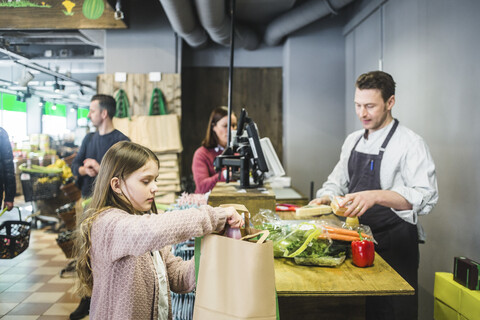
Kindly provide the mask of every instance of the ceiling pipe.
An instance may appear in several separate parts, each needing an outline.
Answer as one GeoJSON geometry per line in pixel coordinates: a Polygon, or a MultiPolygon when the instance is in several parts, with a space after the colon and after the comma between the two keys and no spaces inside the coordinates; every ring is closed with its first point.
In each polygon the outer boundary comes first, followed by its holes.
{"type": "Polygon", "coordinates": [[[283,38],[296,31],[330,14],[337,14],[337,11],[352,2],[354,0],[311,0],[306,2],[275,19],[267,26],[264,36],[264,41],[267,45],[272,46],[278,45],[283,39],[283,38]]]}
{"type": "Polygon", "coordinates": [[[206,46],[208,42],[208,38],[205,32],[198,23],[197,19],[195,15],[193,6],[191,0],[159,0],[162,5],[166,15],[174,31],[178,34],[192,47],[197,48],[206,46]]]}
{"type": "MultiPolygon", "coordinates": [[[[230,46],[231,20],[227,15],[224,1],[212,0],[195,0],[195,3],[200,22],[207,32],[212,40],[217,43],[227,47],[230,46]]],[[[260,45],[260,40],[253,30],[246,27],[237,25],[234,30],[236,46],[244,48],[248,50],[254,50],[260,45]]]]}

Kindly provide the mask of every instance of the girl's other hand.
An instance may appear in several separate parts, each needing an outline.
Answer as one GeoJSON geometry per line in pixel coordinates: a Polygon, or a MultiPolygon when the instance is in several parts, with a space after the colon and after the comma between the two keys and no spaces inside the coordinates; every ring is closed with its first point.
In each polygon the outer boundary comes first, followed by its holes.
{"type": "Polygon", "coordinates": [[[224,208],[227,213],[227,223],[233,228],[239,228],[243,226],[244,224],[244,222],[242,218],[238,213],[235,208],[231,207],[226,207],[224,208]]]}

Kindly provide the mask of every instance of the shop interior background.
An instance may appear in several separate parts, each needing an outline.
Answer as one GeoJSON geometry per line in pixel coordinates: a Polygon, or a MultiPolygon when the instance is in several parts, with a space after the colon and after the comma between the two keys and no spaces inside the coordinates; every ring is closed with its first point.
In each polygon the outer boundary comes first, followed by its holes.
{"type": "MultiPolygon", "coordinates": [[[[255,50],[235,49],[235,66],[241,68],[282,68],[282,110],[283,152],[279,155],[294,187],[306,195],[310,194],[311,180],[319,188],[337,162],[343,140],[352,131],[361,128],[353,109],[354,81],[360,73],[380,68],[392,74],[397,83],[396,104],[392,113],[402,123],[424,137],[436,162],[440,201],[430,215],[419,219],[427,233],[427,242],[421,245],[419,319],[433,318],[433,295],[434,273],[438,271],[452,272],[454,256],[466,256],[479,261],[477,232],[480,227],[479,201],[480,187],[480,129],[477,124],[480,119],[478,80],[480,76],[480,66],[478,62],[480,21],[476,15],[480,10],[480,2],[474,0],[454,1],[422,0],[355,0],[338,15],[323,18],[292,34],[279,45],[269,46],[262,44],[255,50]]],[[[156,1],[143,1],[141,7],[127,2],[124,12],[128,18],[129,29],[91,32],[88,38],[97,40],[88,46],[89,58],[43,59],[48,65],[94,86],[97,74],[121,72],[132,73],[147,73],[151,72],[180,73],[186,68],[227,68],[229,63],[229,49],[213,43],[202,49],[193,49],[176,37],[160,3],[156,1]]],[[[92,92],[88,88],[82,93],[77,86],[73,86],[72,99],[78,103],[49,101],[53,105],[64,105],[60,116],[53,111],[51,117],[41,117],[40,99],[36,97],[27,98],[24,106],[17,107],[22,111],[1,110],[0,124],[19,142],[28,134],[45,132],[60,138],[69,137],[79,141],[86,130],[85,110],[92,92]]],[[[15,82],[23,75],[24,68],[11,63],[8,57],[0,56],[0,79],[15,82]]],[[[53,86],[52,78],[36,74],[32,81],[51,81],[44,86],[53,86]]],[[[186,115],[196,108],[194,104],[182,104],[182,114],[186,115]]],[[[238,113],[241,106],[233,106],[238,113]]],[[[206,123],[206,116],[198,123],[206,123]]]]}

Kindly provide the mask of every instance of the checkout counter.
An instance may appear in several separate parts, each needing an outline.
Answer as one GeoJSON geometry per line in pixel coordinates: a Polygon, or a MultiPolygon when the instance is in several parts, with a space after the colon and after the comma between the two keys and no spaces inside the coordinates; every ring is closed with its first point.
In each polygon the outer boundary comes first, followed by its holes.
{"type": "MultiPolygon", "coordinates": [[[[289,259],[276,258],[274,262],[275,270],[276,288],[278,296],[280,316],[281,320],[292,319],[300,319],[304,320],[321,318],[330,320],[341,319],[364,319],[365,311],[365,296],[395,295],[414,295],[414,289],[376,253],[374,266],[367,268],[357,268],[352,264],[351,259],[347,259],[340,267],[317,267],[297,265],[289,259]]],[[[218,183],[211,193],[208,201],[210,205],[217,206],[221,204],[236,203],[245,205],[252,215],[257,213],[261,208],[275,210],[276,203],[287,203],[289,199],[296,200],[298,205],[308,204],[308,199],[293,189],[289,190],[275,190],[266,185],[260,188],[241,189],[238,183],[218,183]]],[[[282,213],[281,218],[286,220],[295,217],[293,213],[288,214],[282,213]]]]}

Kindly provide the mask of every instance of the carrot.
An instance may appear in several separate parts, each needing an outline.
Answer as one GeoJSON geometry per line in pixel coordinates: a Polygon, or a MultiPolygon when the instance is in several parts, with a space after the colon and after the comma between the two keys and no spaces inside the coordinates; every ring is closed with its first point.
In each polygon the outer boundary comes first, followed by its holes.
{"type": "MultiPolygon", "coordinates": [[[[357,231],[341,228],[329,226],[324,226],[322,227],[330,233],[343,234],[343,235],[354,236],[359,238],[359,235],[357,231]]],[[[371,238],[371,236],[367,234],[363,233],[361,233],[363,238],[371,238]]]]}
{"type": "Polygon", "coordinates": [[[352,236],[339,234],[334,233],[330,233],[328,234],[321,234],[317,237],[320,239],[328,239],[344,241],[350,241],[348,242],[360,240],[360,237],[356,237],[352,236]]]}

